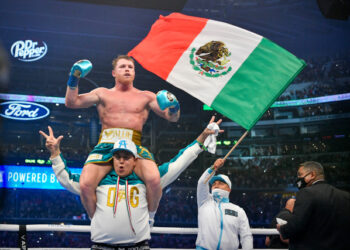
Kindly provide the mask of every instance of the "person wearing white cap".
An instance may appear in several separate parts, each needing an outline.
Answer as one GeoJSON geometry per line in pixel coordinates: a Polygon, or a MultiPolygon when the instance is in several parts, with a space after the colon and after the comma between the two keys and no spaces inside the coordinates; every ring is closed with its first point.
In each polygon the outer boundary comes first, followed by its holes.
{"type": "MultiPolygon", "coordinates": [[[[148,242],[150,238],[150,226],[149,222],[153,222],[148,210],[146,195],[146,189],[145,185],[142,181],[133,171],[136,164],[137,152],[136,146],[131,140],[125,139],[116,141],[112,150],[113,156],[113,170],[100,182],[96,191],[97,197],[97,206],[96,211],[91,221],[91,239],[94,244],[91,249],[97,250],[122,248],[135,250],[140,249],[146,250],[149,249],[148,242]]],[[[212,130],[206,128],[197,138],[197,139],[185,148],[181,150],[174,158],[158,167],[161,178],[161,187],[165,187],[177,179],[177,178],[197,157],[202,152],[204,148],[203,144],[208,135],[213,134],[212,130]]],[[[52,167],[58,180],[67,190],[76,194],[80,194],[79,178],[80,174],[72,174],[67,166],[60,150],[60,142],[64,136],[55,137],[51,127],[49,127],[49,135],[40,130],[40,134],[44,136],[46,140],[46,146],[51,154],[50,159],[52,163],[52,167]]],[[[210,122],[214,122],[214,116],[210,122]]],[[[220,124],[221,120],[215,123],[220,124]]]]}
{"type": "Polygon", "coordinates": [[[248,219],[244,210],[239,206],[229,202],[229,196],[232,185],[228,176],[221,174],[212,177],[209,182],[211,186],[211,192],[210,194],[209,184],[204,182],[212,172],[222,167],[224,163],[224,159],[217,159],[212,167],[207,169],[202,175],[198,181],[197,190],[198,220],[198,233],[196,243],[196,250],[215,250],[213,249],[231,250],[238,249],[240,242],[243,250],[253,249],[253,238],[251,233],[248,219]]]}

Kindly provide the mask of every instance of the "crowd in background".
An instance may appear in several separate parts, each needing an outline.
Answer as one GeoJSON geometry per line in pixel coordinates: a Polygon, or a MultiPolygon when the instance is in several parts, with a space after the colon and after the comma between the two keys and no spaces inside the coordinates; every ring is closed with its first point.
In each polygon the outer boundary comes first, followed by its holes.
{"type": "MultiPolygon", "coordinates": [[[[280,195],[266,198],[265,192],[283,193],[291,190],[295,191],[296,169],[299,163],[308,160],[315,160],[323,163],[327,180],[334,185],[342,187],[348,185],[350,178],[349,171],[346,170],[350,161],[350,153],[337,154],[304,155],[289,157],[257,157],[249,159],[242,159],[238,158],[228,159],[221,172],[230,176],[232,183],[232,201],[243,207],[250,216],[248,216],[252,225],[258,224],[267,225],[280,206],[282,196],[280,195]],[[266,207],[269,203],[271,207],[266,207]]],[[[2,206],[0,216],[1,220],[14,219],[52,219],[73,221],[74,220],[87,220],[86,216],[79,197],[64,190],[37,190],[15,189],[2,189],[1,196],[2,206]]],[[[188,225],[195,226],[197,222],[196,189],[197,182],[204,168],[210,166],[214,159],[209,158],[204,161],[204,166],[200,166],[198,161],[182,174],[175,182],[165,189],[161,203],[156,219],[156,224],[169,225],[188,225]]]]}
{"type": "Polygon", "coordinates": [[[306,66],[300,74],[296,78],[293,83],[296,84],[305,82],[316,81],[321,82],[325,80],[340,78],[347,77],[350,75],[350,64],[349,55],[345,54],[343,55],[335,56],[331,57],[315,58],[306,60],[306,66]]]}
{"type": "MultiPolygon", "coordinates": [[[[250,189],[264,190],[265,189],[279,189],[284,190],[293,187],[296,177],[296,169],[300,163],[310,160],[321,162],[324,166],[327,178],[328,181],[337,186],[342,186],[350,180],[350,172],[345,170],[349,168],[350,156],[349,152],[341,153],[306,155],[301,155],[281,157],[258,157],[247,159],[233,158],[229,158],[225,164],[222,172],[230,177],[232,181],[232,187],[239,190],[250,189]]],[[[197,165],[191,166],[189,170],[185,171],[171,186],[174,185],[178,187],[195,187],[200,176],[202,167],[197,163],[197,165]]],[[[215,160],[214,158],[208,159],[203,163],[206,167],[210,167],[215,160]]]]}
{"type": "Polygon", "coordinates": [[[278,99],[278,101],[295,100],[299,99],[303,99],[315,97],[319,97],[331,95],[341,94],[350,92],[350,79],[346,79],[338,80],[334,80],[331,82],[322,82],[324,83],[316,82],[310,83],[303,87],[298,88],[298,86],[294,86],[294,89],[288,90],[281,95],[278,99]]]}
{"type": "MultiPolygon", "coordinates": [[[[276,143],[267,143],[264,145],[244,145],[236,151],[234,155],[241,157],[281,156],[310,154],[318,154],[330,152],[343,152],[350,143],[346,140],[347,135],[342,133],[325,135],[313,135],[313,137],[301,136],[299,131],[292,135],[283,135],[283,140],[276,143]],[[298,137],[300,141],[291,141],[290,139],[298,137]],[[328,139],[321,138],[326,136],[328,139]]],[[[31,165],[25,160],[37,160],[39,159],[45,162],[40,165],[50,166],[50,162],[48,161],[49,155],[47,151],[32,145],[6,144],[0,146],[1,151],[6,157],[3,162],[10,165],[24,165],[22,164],[31,165]],[[30,148],[38,153],[34,154],[30,152],[30,148]]],[[[177,154],[178,150],[185,147],[196,138],[192,135],[187,138],[176,136],[168,136],[169,141],[159,143],[158,150],[153,151],[158,165],[168,161],[177,154]]],[[[89,149],[85,147],[79,148],[74,148],[62,146],[63,155],[67,161],[68,166],[73,167],[82,167],[84,163],[85,159],[84,155],[88,155],[89,149]]],[[[216,147],[224,152],[230,149],[232,145],[219,145],[216,147]]],[[[257,140],[263,138],[273,138],[268,135],[265,137],[258,137],[257,140]]],[[[37,161],[30,164],[38,166],[37,161]]],[[[253,141],[254,137],[247,139],[253,141]]]]}
{"type": "Polygon", "coordinates": [[[290,86],[278,99],[278,101],[294,100],[325,96],[346,93],[350,93],[350,59],[344,56],[339,58],[325,58],[314,60],[315,59],[306,60],[307,65],[290,86]]]}
{"type": "MultiPolygon", "coordinates": [[[[348,144],[340,143],[336,140],[326,142],[319,137],[310,141],[304,140],[299,132],[289,136],[285,136],[280,144],[268,143],[263,146],[256,145],[241,150],[241,157],[230,157],[221,172],[230,176],[232,183],[232,189],[230,200],[244,209],[247,214],[251,227],[269,227],[271,220],[284,205],[285,200],[293,195],[296,191],[295,185],[297,164],[307,160],[319,161],[324,165],[327,180],[336,186],[349,190],[350,177],[349,170],[350,154],[348,144]],[[297,143],[288,140],[296,135],[300,139],[297,143]]],[[[89,220],[81,204],[79,196],[70,193],[64,190],[37,190],[15,189],[0,189],[0,217],[1,223],[25,224],[29,222],[44,223],[89,224],[89,220]]],[[[198,160],[173,183],[165,189],[155,220],[155,226],[190,227],[197,227],[196,185],[202,171],[213,163],[214,158],[204,156],[199,162],[198,160]]],[[[350,92],[350,64],[348,58],[326,58],[322,60],[311,60],[307,62],[307,66],[293,83],[294,87],[284,93],[278,100],[280,101],[302,99],[350,92]]],[[[197,118],[193,119],[190,115],[188,119],[183,119],[180,123],[174,124],[163,122],[158,125],[163,130],[157,137],[166,139],[159,142],[156,152],[156,159],[161,163],[169,160],[174,156],[178,149],[182,148],[195,139],[200,125],[197,118]]],[[[266,120],[288,118],[310,117],[320,115],[348,113],[349,106],[347,102],[320,104],[289,108],[270,108],[261,119],[266,120]]],[[[89,234],[56,232],[46,233],[28,233],[29,247],[90,247],[89,234]]],[[[19,137],[17,142],[1,144],[0,149],[2,154],[6,160],[15,164],[27,158],[48,159],[48,154],[43,145],[37,146],[23,143],[19,137]]],[[[151,247],[174,247],[193,248],[196,235],[152,235],[151,247]]],[[[86,144],[75,147],[66,144],[61,146],[65,157],[75,167],[82,166],[86,156],[91,149],[86,144]]],[[[17,243],[17,232],[0,232],[0,246],[15,247],[17,243]]],[[[263,247],[263,238],[254,237],[254,247],[263,247]]],[[[146,136],[142,143],[148,145],[151,139],[146,136]]],[[[271,133],[267,138],[273,137],[271,133]]],[[[249,140],[255,140],[252,136],[249,140]]]]}

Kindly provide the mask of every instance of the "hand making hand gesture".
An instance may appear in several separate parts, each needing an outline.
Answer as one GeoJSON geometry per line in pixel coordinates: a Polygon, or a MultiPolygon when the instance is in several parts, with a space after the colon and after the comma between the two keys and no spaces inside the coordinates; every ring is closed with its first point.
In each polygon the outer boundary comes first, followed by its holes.
{"type": "Polygon", "coordinates": [[[52,128],[49,126],[48,125],[49,135],[48,135],[44,132],[40,130],[39,132],[46,140],[45,147],[49,150],[51,154],[50,158],[53,158],[57,156],[61,153],[60,148],[60,143],[63,138],[63,136],[61,135],[57,138],[55,138],[52,128]]]}
{"type": "MultiPolygon", "coordinates": [[[[210,135],[215,133],[215,131],[207,128],[207,126],[199,136],[198,135],[197,141],[203,144],[206,138],[210,135]]],[[[218,126],[222,121],[222,119],[220,119],[217,121],[215,122],[215,120],[215,116],[212,116],[211,119],[208,124],[214,123],[214,121],[218,126]]],[[[220,133],[224,132],[224,130],[219,130],[219,134],[220,133]]]]}

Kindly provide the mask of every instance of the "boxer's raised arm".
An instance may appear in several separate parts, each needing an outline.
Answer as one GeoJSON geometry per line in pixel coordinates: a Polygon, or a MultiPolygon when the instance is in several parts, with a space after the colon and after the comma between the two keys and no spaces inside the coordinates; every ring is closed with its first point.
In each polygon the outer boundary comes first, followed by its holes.
{"type": "Polygon", "coordinates": [[[65,103],[66,107],[71,108],[87,108],[99,103],[100,99],[98,93],[98,89],[95,89],[88,93],[82,94],[78,94],[78,88],[77,88],[73,90],[68,87],[67,88],[65,99],[65,103]]]}
{"type": "Polygon", "coordinates": [[[88,93],[84,94],[78,94],[78,85],[80,77],[84,77],[92,70],[92,65],[90,61],[85,59],[86,60],[81,60],[77,62],[72,66],[67,84],[67,87],[65,99],[65,103],[66,107],[71,108],[87,108],[99,102],[99,98],[96,89],[88,93]]]}

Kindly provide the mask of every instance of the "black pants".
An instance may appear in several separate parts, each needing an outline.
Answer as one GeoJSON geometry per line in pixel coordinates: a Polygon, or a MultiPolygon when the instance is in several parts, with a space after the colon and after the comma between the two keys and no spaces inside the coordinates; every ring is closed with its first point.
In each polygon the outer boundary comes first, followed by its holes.
{"type": "Polygon", "coordinates": [[[148,240],[146,240],[138,243],[122,244],[113,245],[111,244],[97,243],[93,243],[91,250],[150,250],[148,240]]]}

